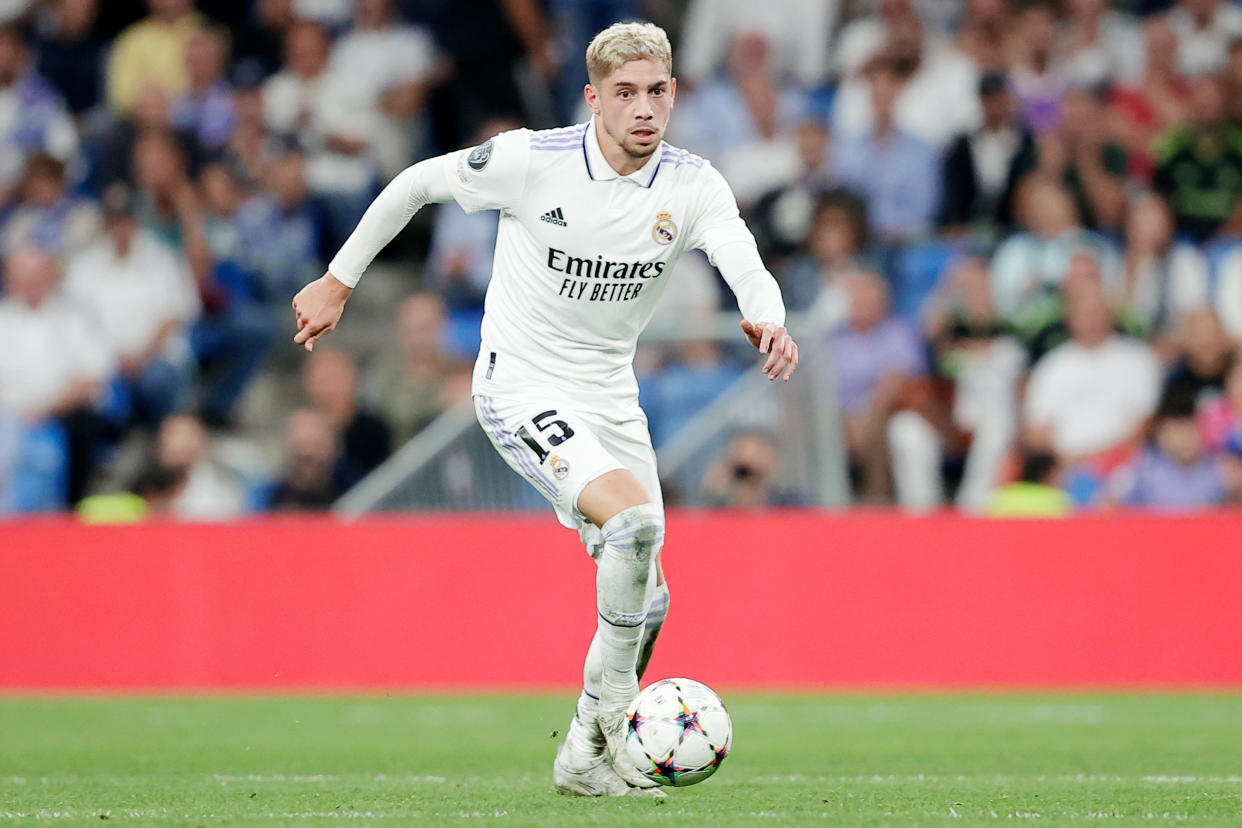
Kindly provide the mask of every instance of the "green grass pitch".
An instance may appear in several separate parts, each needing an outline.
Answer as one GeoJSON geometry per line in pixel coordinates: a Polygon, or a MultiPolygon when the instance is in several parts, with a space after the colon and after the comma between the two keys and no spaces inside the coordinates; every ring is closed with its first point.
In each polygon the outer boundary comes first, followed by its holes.
{"type": "Polygon", "coordinates": [[[1242,696],[1141,694],[763,695],[724,692],[735,722],[734,751],[715,777],[696,787],[671,791],[667,801],[571,799],[554,794],[549,777],[554,750],[571,710],[571,695],[243,696],[88,698],[80,696],[0,698],[0,824],[255,825],[378,822],[401,825],[475,824],[514,825],[956,825],[1022,821],[1047,825],[1242,825],[1242,696]]]}

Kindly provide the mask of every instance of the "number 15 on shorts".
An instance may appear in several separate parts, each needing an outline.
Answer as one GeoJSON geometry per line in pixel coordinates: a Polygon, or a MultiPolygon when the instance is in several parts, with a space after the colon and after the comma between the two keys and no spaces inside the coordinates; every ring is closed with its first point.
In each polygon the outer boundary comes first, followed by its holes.
{"type": "MultiPolygon", "coordinates": [[[[557,419],[558,413],[554,408],[540,413],[531,418],[530,423],[537,431],[541,433],[549,446],[556,447],[573,437],[575,433],[568,423],[561,419],[557,419]]],[[[516,434],[534,453],[541,464],[546,460],[550,452],[544,448],[531,432],[525,424],[517,429],[516,434]]]]}

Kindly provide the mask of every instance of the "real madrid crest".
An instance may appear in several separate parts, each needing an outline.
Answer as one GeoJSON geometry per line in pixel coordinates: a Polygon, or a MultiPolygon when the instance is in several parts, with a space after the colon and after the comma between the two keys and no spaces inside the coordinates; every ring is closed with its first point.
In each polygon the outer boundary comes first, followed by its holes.
{"type": "Polygon", "coordinates": [[[677,232],[677,227],[672,218],[672,214],[668,212],[659,212],[652,230],[653,241],[663,245],[671,244],[675,240],[677,232]]]}
{"type": "Polygon", "coordinates": [[[564,480],[567,476],[569,472],[569,462],[557,455],[553,455],[550,459],[548,464],[552,471],[554,476],[558,480],[564,480]]]}

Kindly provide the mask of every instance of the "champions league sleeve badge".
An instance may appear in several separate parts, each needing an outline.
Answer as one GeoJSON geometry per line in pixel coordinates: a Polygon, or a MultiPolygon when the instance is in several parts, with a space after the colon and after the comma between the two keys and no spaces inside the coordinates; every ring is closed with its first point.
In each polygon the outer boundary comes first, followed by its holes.
{"type": "Polygon", "coordinates": [[[668,212],[659,212],[652,230],[653,240],[658,243],[664,245],[670,244],[675,240],[677,232],[677,227],[672,218],[672,214],[668,212]]]}
{"type": "Polygon", "coordinates": [[[469,167],[477,172],[482,171],[488,163],[491,157],[493,146],[493,140],[489,140],[473,149],[466,160],[469,167]]]}

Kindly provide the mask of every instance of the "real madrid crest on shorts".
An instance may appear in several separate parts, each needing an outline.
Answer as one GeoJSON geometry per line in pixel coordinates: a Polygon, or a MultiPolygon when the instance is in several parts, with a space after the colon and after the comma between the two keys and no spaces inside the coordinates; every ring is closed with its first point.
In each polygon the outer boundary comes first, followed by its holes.
{"type": "Polygon", "coordinates": [[[473,149],[470,153],[467,159],[467,163],[470,168],[476,171],[482,171],[486,166],[490,159],[493,146],[493,140],[489,140],[473,149]]]}
{"type": "Polygon", "coordinates": [[[653,239],[658,243],[664,245],[670,244],[675,240],[677,232],[677,227],[672,218],[672,214],[667,212],[661,212],[657,214],[656,221],[653,227],[652,234],[653,239]]]}
{"type": "Polygon", "coordinates": [[[553,455],[548,462],[554,476],[558,480],[564,480],[569,472],[569,463],[558,455],[553,455]]]}

